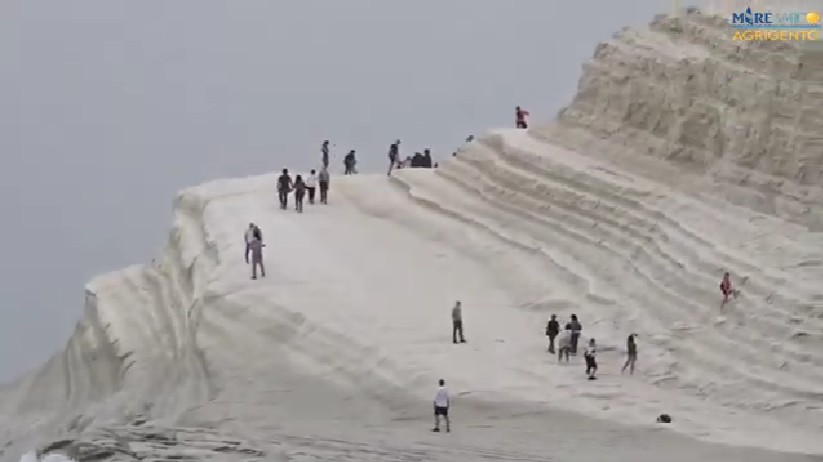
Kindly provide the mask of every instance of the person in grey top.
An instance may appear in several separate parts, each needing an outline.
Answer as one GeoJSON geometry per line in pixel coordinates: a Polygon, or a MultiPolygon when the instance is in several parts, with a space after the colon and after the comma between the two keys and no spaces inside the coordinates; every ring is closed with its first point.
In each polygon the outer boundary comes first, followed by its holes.
{"type": "Polygon", "coordinates": [[[265,246],[260,239],[255,237],[249,244],[251,250],[252,258],[252,274],[251,279],[256,280],[257,278],[257,267],[260,266],[261,277],[265,277],[265,268],[263,262],[262,248],[265,246]]]}
{"type": "Polygon", "coordinates": [[[459,343],[457,337],[459,331],[460,343],[466,343],[463,332],[462,310],[462,306],[461,301],[458,300],[452,310],[453,339],[453,343],[455,344],[459,343]]]}
{"type": "Polygon", "coordinates": [[[320,202],[323,204],[327,204],[327,198],[329,186],[330,176],[327,168],[323,167],[320,171],[318,178],[319,187],[320,195],[320,202]]]}

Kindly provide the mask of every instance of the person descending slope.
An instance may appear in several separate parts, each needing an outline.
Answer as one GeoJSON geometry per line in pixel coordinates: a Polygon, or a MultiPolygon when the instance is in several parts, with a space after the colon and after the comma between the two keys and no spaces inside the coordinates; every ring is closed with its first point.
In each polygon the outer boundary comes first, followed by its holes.
{"type": "Polygon", "coordinates": [[[326,168],[328,168],[329,164],[329,140],[325,140],[322,144],[321,149],[322,159],[321,157],[322,165],[326,168]]]}
{"type": "Polygon", "coordinates": [[[555,339],[559,332],[559,323],[556,318],[556,314],[552,314],[550,319],[547,324],[546,329],[546,336],[549,336],[548,352],[554,354],[555,352],[555,339]]]}
{"type": "Polygon", "coordinates": [[[302,175],[297,174],[293,185],[295,196],[295,210],[300,213],[304,212],[303,211],[303,203],[306,190],[306,186],[301,176],[302,175]]]}
{"type": "Polygon", "coordinates": [[[624,373],[628,366],[631,375],[633,375],[637,358],[637,353],[636,334],[633,333],[628,336],[627,341],[627,359],[621,370],[621,373],[624,373]]]}
{"type": "Polygon", "coordinates": [[[437,390],[433,401],[434,407],[435,427],[431,430],[434,432],[440,432],[440,416],[443,416],[446,426],[446,432],[450,432],[449,408],[450,404],[449,394],[446,388],[444,379],[439,379],[439,386],[437,390]]]}
{"type": "Polygon", "coordinates": [[[399,157],[399,148],[400,140],[395,141],[397,142],[391,144],[389,150],[388,154],[389,160],[389,166],[387,175],[391,175],[391,173],[394,167],[397,166],[399,157]]]}
{"type": "Polygon", "coordinates": [[[567,363],[569,362],[571,350],[572,340],[572,333],[570,325],[566,325],[564,331],[560,333],[557,339],[558,355],[558,361],[562,362],[564,355],[567,363]]]}
{"type": "Polygon", "coordinates": [[[579,338],[582,330],[582,326],[577,317],[576,314],[571,314],[571,321],[567,325],[567,329],[568,327],[572,331],[571,346],[571,351],[572,355],[577,355],[578,345],[579,338]]]}
{"type": "Polygon", "coordinates": [[[453,341],[454,345],[458,343],[457,337],[459,332],[460,343],[466,343],[463,332],[462,311],[462,306],[461,301],[458,300],[452,310],[453,341]]]}
{"type": "Polygon", "coordinates": [[[293,184],[288,172],[288,169],[283,169],[282,173],[278,179],[278,192],[280,203],[281,209],[287,209],[288,195],[292,191],[293,184]]]}
{"type": "Polygon", "coordinates": [[[584,356],[586,364],[586,373],[588,376],[589,380],[596,380],[595,374],[598,368],[596,360],[596,346],[595,339],[591,338],[584,352],[584,356]]]}
{"type": "Polygon", "coordinates": [[[327,204],[328,193],[330,182],[330,176],[328,171],[326,167],[323,167],[320,172],[318,176],[319,189],[320,195],[320,202],[323,204],[327,204]]]}
{"type": "Polygon", "coordinates": [[[265,245],[261,242],[263,241],[255,237],[251,242],[250,245],[252,256],[252,274],[251,279],[256,280],[257,278],[257,271],[258,265],[261,273],[261,277],[265,277],[265,268],[263,262],[262,249],[265,245]]]}
{"type": "Polygon", "coordinates": [[[310,174],[305,181],[306,188],[308,193],[308,200],[309,204],[314,204],[315,197],[315,193],[317,185],[318,179],[315,170],[311,170],[310,174]]]}
{"type": "Polygon", "coordinates": [[[526,121],[526,117],[529,116],[529,112],[524,110],[519,106],[515,107],[516,113],[516,128],[523,129],[527,129],[528,125],[526,121]]]}

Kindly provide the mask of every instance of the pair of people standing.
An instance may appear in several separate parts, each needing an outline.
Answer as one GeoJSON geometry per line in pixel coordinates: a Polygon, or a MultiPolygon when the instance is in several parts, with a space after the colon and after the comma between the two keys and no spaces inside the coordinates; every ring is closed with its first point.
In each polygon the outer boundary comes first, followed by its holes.
{"type": "MultiPolygon", "coordinates": [[[[570,322],[566,324],[564,331],[570,331],[569,342],[568,348],[570,353],[573,355],[577,355],[577,348],[582,329],[582,325],[578,320],[576,314],[572,314],[570,322]]],[[[546,334],[549,338],[548,352],[555,353],[555,338],[557,338],[560,333],[560,328],[559,323],[556,318],[556,314],[552,314],[550,319],[546,327],[546,334]]]]}

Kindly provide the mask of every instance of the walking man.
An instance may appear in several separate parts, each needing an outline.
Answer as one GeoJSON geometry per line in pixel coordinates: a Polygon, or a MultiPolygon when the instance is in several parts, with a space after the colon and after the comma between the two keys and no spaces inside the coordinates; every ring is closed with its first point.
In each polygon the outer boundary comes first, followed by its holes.
{"type": "Polygon", "coordinates": [[[445,383],[444,379],[440,379],[438,388],[434,398],[434,409],[435,425],[432,431],[435,432],[440,432],[440,416],[443,416],[446,426],[446,432],[450,432],[450,422],[448,412],[450,403],[448,391],[445,387],[445,383]]]}
{"type": "Polygon", "coordinates": [[[307,189],[308,195],[308,200],[309,204],[314,204],[315,195],[315,191],[317,186],[318,180],[315,170],[311,170],[310,174],[306,180],[305,179],[305,184],[307,189]]]}
{"type": "Polygon", "coordinates": [[[265,268],[263,262],[262,249],[264,245],[261,240],[255,237],[251,242],[249,246],[250,246],[252,255],[252,275],[251,279],[256,280],[257,278],[257,267],[260,266],[261,277],[265,277],[265,268]]]}
{"type": "Polygon", "coordinates": [[[555,351],[555,339],[559,332],[559,324],[556,318],[556,314],[552,314],[550,319],[547,324],[546,329],[546,335],[549,337],[548,352],[554,355],[555,351]]]}
{"type": "Polygon", "coordinates": [[[327,204],[327,197],[329,188],[330,180],[330,176],[327,168],[323,167],[318,175],[320,196],[320,204],[327,204]]]}
{"type": "Polygon", "coordinates": [[[281,209],[287,209],[288,195],[292,191],[293,184],[288,172],[288,169],[283,169],[281,175],[278,179],[278,192],[280,203],[281,209]]]}
{"type": "Polygon", "coordinates": [[[462,309],[461,301],[458,300],[452,310],[453,339],[453,343],[456,344],[458,343],[458,334],[459,332],[460,343],[466,343],[463,332],[462,309]]]}
{"type": "Polygon", "coordinates": [[[636,334],[633,333],[628,336],[627,343],[627,359],[621,370],[623,374],[628,367],[631,375],[633,375],[637,358],[637,353],[636,334]]]}

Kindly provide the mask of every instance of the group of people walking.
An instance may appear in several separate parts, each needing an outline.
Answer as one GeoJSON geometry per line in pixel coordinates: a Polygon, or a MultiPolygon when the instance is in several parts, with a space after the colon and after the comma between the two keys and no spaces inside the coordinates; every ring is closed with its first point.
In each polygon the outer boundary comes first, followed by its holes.
{"type": "Polygon", "coordinates": [[[328,204],[328,193],[330,182],[330,175],[325,165],[318,174],[315,170],[311,170],[310,174],[304,179],[299,173],[295,176],[294,180],[290,177],[288,169],[283,169],[281,174],[278,178],[277,185],[280,208],[284,210],[288,208],[288,198],[290,193],[294,191],[295,207],[296,212],[302,213],[304,200],[307,194],[309,204],[314,204],[316,192],[319,188],[319,199],[321,204],[328,204]]]}

